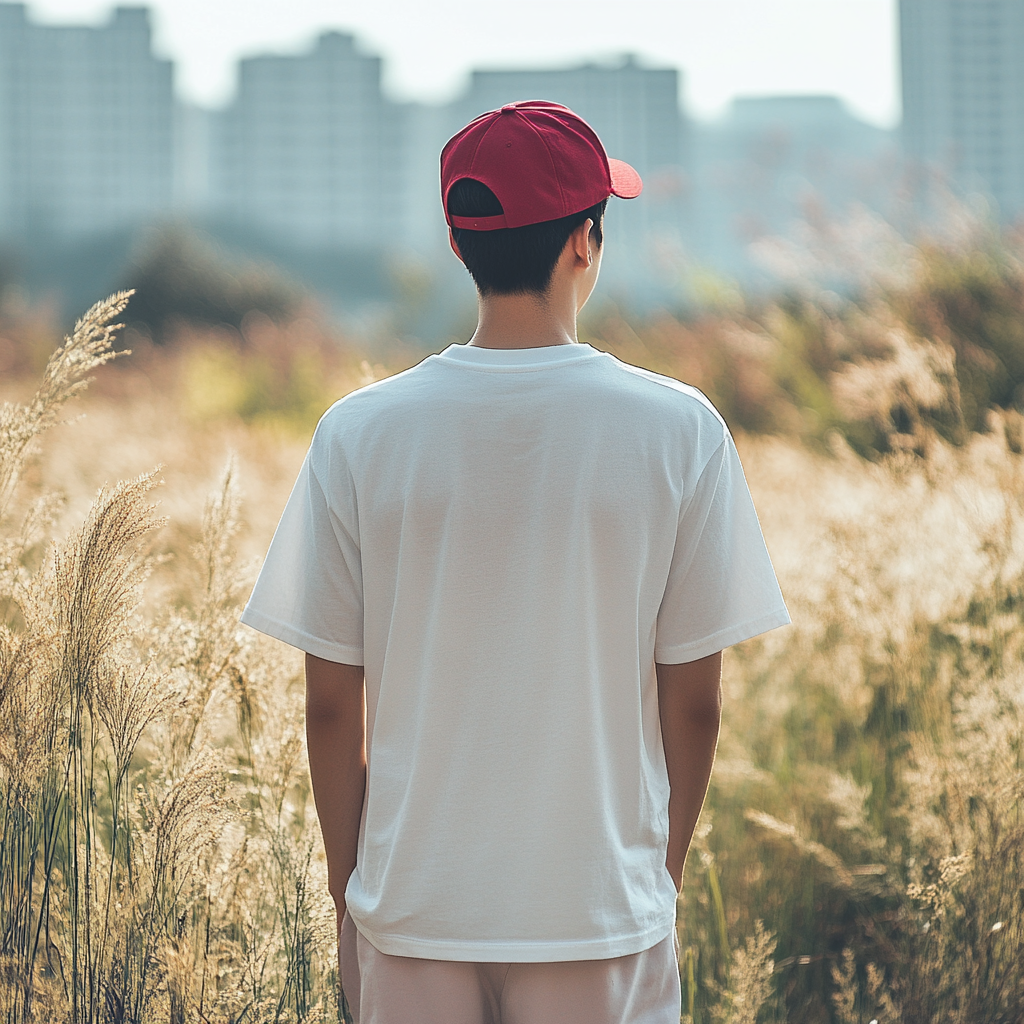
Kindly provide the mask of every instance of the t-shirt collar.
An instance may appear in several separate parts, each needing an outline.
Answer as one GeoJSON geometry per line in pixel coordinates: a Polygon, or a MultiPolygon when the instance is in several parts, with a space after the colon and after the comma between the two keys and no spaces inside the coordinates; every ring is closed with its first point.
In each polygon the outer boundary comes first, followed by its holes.
{"type": "Polygon", "coordinates": [[[439,358],[482,369],[533,369],[561,365],[576,362],[601,354],[587,343],[577,343],[518,349],[488,348],[466,344],[451,344],[439,354],[439,358]]]}

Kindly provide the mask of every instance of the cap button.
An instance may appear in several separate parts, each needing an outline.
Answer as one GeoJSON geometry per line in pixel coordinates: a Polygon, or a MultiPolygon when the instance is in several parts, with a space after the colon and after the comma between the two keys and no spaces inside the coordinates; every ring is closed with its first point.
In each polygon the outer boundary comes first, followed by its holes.
{"type": "Polygon", "coordinates": [[[517,108],[515,103],[510,103],[502,106],[501,109],[501,113],[508,113],[515,112],[517,108]]]}

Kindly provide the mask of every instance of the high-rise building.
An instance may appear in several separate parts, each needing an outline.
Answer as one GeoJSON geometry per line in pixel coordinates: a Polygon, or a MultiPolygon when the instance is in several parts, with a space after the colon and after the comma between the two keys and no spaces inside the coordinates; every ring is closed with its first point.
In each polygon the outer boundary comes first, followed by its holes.
{"type": "Polygon", "coordinates": [[[145,8],[117,7],[106,25],[93,27],[39,25],[29,21],[25,5],[4,3],[0,5],[0,237],[11,239],[44,236],[57,239],[95,234],[137,223],[169,209],[172,203],[172,144],[173,88],[171,63],[153,56],[148,12],[145,8]]]}
{"type": "Polygon", "coordinates": [[[214,208],[231,219],[292,245],[330,248],[386,243],[402,219],[402,109],[385,98],[381,91],[381,58],[361,53],[351,35],[331,32],[322,34],[311,52],[295,56],[269,55],[250,58],[241,62],[236,97],[220,119],[215,165],[214,208]]]}
{"type": "Polygon", "coordinates": [[[996,202],[1001,219],[1008,222],[1024,213],[1024,2],[1020,0],[900,0],[904,147],[910,157],[946,172],[959,187],[987,192],[996,202]]]}

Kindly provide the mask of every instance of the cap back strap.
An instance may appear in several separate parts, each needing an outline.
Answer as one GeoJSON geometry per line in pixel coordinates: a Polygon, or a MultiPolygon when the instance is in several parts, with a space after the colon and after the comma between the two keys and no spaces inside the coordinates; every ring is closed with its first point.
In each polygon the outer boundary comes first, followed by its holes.
{"type": "Polygon", "coordinates": [[[469,230],[489,231],[508,227],[505,214],[503,213],[498,215],[480,217],[450,216],[450,223],[452,227],[469,230]]]}

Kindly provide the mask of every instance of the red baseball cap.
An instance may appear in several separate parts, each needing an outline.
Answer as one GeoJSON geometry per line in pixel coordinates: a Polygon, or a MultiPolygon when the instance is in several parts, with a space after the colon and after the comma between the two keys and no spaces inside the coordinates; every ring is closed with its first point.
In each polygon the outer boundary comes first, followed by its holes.
{"type": "Polygon", "coordinates": [[[448,141],[441,154],[441,193],[446,219],[451,227],[482,231],[518,227],[565,217],[586,210],[612,195],[627,199],[637,197],[643,188],[640,176],[627,162],[609,158],[598,136],[586,122],[567,107],[549,101],[534,100],[512,103],[480,115],[448,141]],[[464,178],[476,179],[492,190],[500,202],[505,213],[487,217],[449,216],[448,195],[453,183],[464,178]]]}

